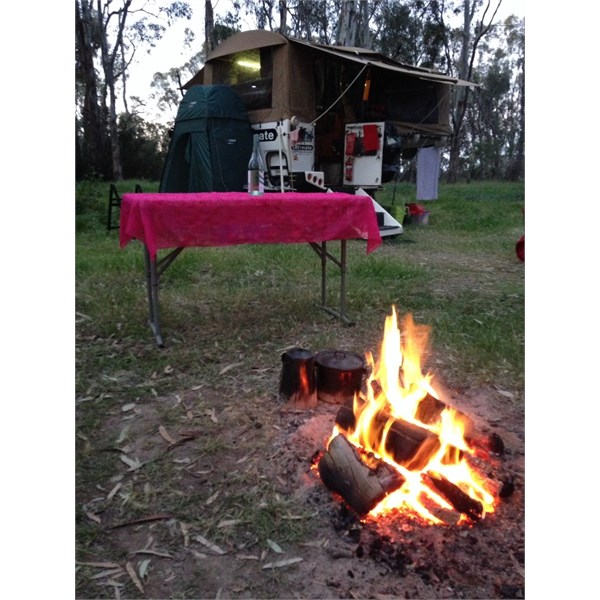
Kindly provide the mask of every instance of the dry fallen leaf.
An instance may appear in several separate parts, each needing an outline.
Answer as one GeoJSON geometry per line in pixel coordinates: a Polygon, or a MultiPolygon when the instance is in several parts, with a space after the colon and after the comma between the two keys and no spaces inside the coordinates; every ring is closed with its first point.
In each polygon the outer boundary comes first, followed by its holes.
{"type": "Polygon", "coordinates": [[[205,504],[208,505],[209,505],[214,502],[219,495],[221,491],[217,491],[206,500],[205,504]]]}
{"type": "Polygon", "coordinates": [[[232,363],[224,367],[220,370],[219,375],[223,375],[224,374],[230,370],[236,367],[241,366],[245,363],[242,362],[238,362],[236,363],[232,363]]]}
{"type": "Polygon", "coordinates": [[[143,586],[136,573],[134,568],[130,562],[128,561],[125,566],[127,572],[130,576],[131,579],[140,592],[141,594],[145,594],[143,586]]]}
{"type": "Polygon", "coordinates": [[[209,541],[205,538],[199,535],[196,535],[194,539],[195,539],[203,545],[205,546],[214,552],[220,555],[223,555],[227,552],[223,550],[218,546],[209,541]]]}
{"type": "Polygon", "coordinates": [[[133,554],[146,554],[153,555],[165,558],[173,558],[173,556],[167,552],[165,551],[156,550],[148,548],[140,550],[138,550],[134,551],[133,554]]]}
{"type": "Polygon", "coordinates": [[[138,573],[141,580],[144,580],[148,572],[149,567],[151,560],[152,559],[146,559],[142,561],[141,561],[138,566],[138,573]]]}
{"type": "Polygon", "coordinates": [[[228,520],[224,520],[220,522],[217,526],[217,528],[232,527],[239,524],[243,523],[244,521],[240,519],[232,519],[228,520]]]}
{"type": "Polygon", "coordinates": [[[275,542],[269,539],[266,539],[267,543],[272,550],[277,553],[283,553],[283,551],[281,547],[275,542]]]}
{"type": "Polygon", "coordinates": [[[122,443],[127,438],[130,427],[129,423],[123,427],[117,440],[116,439],[116,444],[118,445],[122,443]]]}
{"type": "Polygon", "coordinates": [[[123,411],[121,412],[127,412],[135,408],[135,403],[129,403],[127,404],[122,406],[121,410],[123,411]]]}
{"type": "Polygon", "coordinates": [[[133,459],[127,456],[128,455],[121,454],[120,457],[121,461],[123,462],[130,467],[129,471],[134,471],[142,467],[144,465],[137,458],[133,459]]]}
{"type": "Polygon", "coordinates": [[[121,567],[118,563],[108,562],[94,562],[76,561],[77,565],[93,567],[98,568],[110,569],[121,568],[121,567]]]}
{"type": "Polygon", "coordinates": [[[174,444],[176,442],[175,441],[170,435],[166,429],[163,425],[159,425],[158,431],[162,438],[170,444],[174,444]]]}
{"type": "Polygon", "coordinates": [[[262,569],[275,568],[280,568],[284,567],[303,561],[303,558],[299,557],[294,558],[286,559],[285,560],[268,563],[262,566],[262,569]]]}
{"type": "Polygon", "coordinates": [[[122,482],[118,482],[112,489],[107,496],[106,499],[107,502],[110,502],[115,495],[122,486],[122,482]]]}
{"type": "Polygon", "coordinates": [[[99,524],[101,524],[101,520],[99,516],[94,513],[93,513],[90,511],[86,511],[85,513],[88,518],[95,522],[99,524]]]}
{"type": "Polygon", "coordinates": [[[184,547],[188,548],[189,544],[189,534],[190,524],[185,523],[181,521],[180,522],[180,529],[182,533],[184,540],[184,547]]]}
{"type": "Polygon", "coordinates": [[[123,571],[122,567],[119,566],[119,567],[108,570],[102,571],[90,577],[91,580],[101,579],[103,578],[121,574],[123,571]]]}

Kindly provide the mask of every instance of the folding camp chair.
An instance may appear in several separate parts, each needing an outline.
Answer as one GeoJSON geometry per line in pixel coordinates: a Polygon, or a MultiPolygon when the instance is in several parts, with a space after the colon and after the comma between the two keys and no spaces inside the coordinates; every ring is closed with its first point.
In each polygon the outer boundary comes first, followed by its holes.
{"type": "MultiPolygon", "coordinates": [[[[112,221],[112,208],[120,208],[121,204],[121,198],[115,185],[111,184],[110,186],[109,195],[108,211],[107,222],[107,231],[119,228],[119,224],[114,225],[112,221]]],[[[135,193],[142,193],[143,191],[140,185],[136,183],[135,189],[135,193]]]]}

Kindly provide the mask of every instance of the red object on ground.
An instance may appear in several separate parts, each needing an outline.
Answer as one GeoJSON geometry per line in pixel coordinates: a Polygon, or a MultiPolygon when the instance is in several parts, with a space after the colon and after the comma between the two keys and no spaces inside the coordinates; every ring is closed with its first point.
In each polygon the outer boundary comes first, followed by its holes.
{"type": "Polygon", "coordinates": [[[516,244],[516,253],[518,258],[523,262],[524,262],[525,258],[525,237],[523,234],[519,239],[516,244]]]}
{"type": "Polygon", "coordinates": [[[409,203],[405,205],[408,207],[409,216],[422,215],[428,212],[422,205],[414,203],[409,203]]]}
{"type": "Polygon", "coordinates": [[[343,193],[268,193],[258,196],[251,196],[244,192],[211,192],[207,193],[123,193],[120,214],[120,247],[124,248],[133,238],[144,242],[153,260],[159,249],[183,247],[201,247],[246,244],[319,242],[347,239],[367,239],[367,254],[375,250],[382,242],[374,206],[370,197],[343,193]]]}

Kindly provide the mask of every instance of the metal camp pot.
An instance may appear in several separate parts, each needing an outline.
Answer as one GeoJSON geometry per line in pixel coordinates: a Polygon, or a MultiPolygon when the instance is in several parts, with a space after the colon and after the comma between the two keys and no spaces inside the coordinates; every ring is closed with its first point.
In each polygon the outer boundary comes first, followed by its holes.
{"type": "Polygon", "coordinates": [[[282,366],[280,379],[279,394],[279,400],[283,402],[289,402],[307,407],[315,407],[317,400],[316,391],[315,368],[314,360],[315,356],[311,351],[301,348],[293,348],[281,354],[282,366]]]}
{"type": "Polygon", "coordinates": [[[363,356],[355,353],[338,350],[326,350],[318,353],[315,358],[316,370],[317,394],[318,399],[325,402],[336,404],[344,404],[348,406],[352,406],[355,393],[360,391],[367,371],[366,364],[363,356]]]}

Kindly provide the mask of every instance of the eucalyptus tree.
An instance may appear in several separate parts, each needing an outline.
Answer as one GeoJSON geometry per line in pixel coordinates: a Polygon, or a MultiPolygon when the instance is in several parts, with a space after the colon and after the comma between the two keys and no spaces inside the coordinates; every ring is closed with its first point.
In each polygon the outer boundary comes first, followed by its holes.
{"type": "Polygon", "coordinates": [[[473,72],[473,79],[481,86],[473,90],[467,111],[464,130],[469,151],[464,160],[468,175],[477,179],[496,178],[516,180],[523,177],[524,163],[524,21],[512,16],[505,20],[490,39],[481,45],[476,67],[473,72]]]}
{"type": "Polygon", "coordinates": [[[110,145],[111,173],[102,173],[118,180],[122,178],[122,174],[117,113],[117,93],[121,95],[126,114],[129,110],[126,87],[128,70],[137,52],[143,48],[152,48],[165,32],[167,27],[177,19],[191,17],[191,6],[186,2],[175,1],[165,7],[152,0],[76,0],[76,76],[82,92],[76,97],[80,100],[79,110],[82,122],[82,146],[89,149],[99,146],[99,140],[108,139],[110,145]]]}
{"type": "MultiPolygon", "coordinates": [[[[451,0],[447,2],[443,0],[436,3],[439,7],[441,21],[445,23],[446,15],[450,14],[461,18],[461,24],[454,27],[448,24],[447,29],[449,34],[446,40],[446,54],[448,58],[448,74],[454,75],[460,79],[470,81],[473,76],[479,46],[482,42],[496,27],[495,17],[503,0],[451,0]]],[[[464,151],[465,137],[463,127],[469,104],[470,94],[470,86],[456,86],[451,113],[453,134],[450,139],[449,158],[447,177],[448,182],[455,182],[459,175],[461,157],[464,151]]]]}

